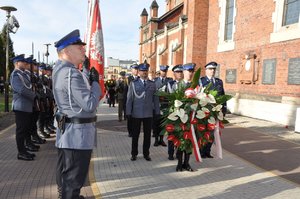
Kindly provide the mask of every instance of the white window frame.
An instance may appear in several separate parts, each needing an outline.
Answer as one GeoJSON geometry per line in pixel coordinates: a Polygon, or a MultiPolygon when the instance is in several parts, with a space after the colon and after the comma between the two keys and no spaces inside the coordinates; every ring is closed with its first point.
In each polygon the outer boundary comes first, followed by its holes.
{"type": "Polygon", "coordinates": [[[176,40],[172,40],[170,43],[169,48],[168,65],[171,66],[173,66],[173,60],[174,54],[173,54],[174,52],[173,51],[178,44],[179,43],[178,39],[174,39],[176,40]]]}
{"type": "Polygon", "coordinates": [[[157,49],[157,53],[156,58],[157,59],[156,62],[156,71],[159,70],[160,62],[160,54],[164,48],[164,47],[163,43],[162,45],[158,45],[157,49]]]}
{"type": "Polygon", "coordinates": [[[272,14],[273,31],[270,35],[270,43],[272,43],[290,40],[295,39],[299,39],[300,37],[300,14],[298,23],[282,26],[283,22],[285,0],[273,0],[275,3],[275,10],[272,14]]]}
{"type": "Polygon", "coordinates": [[[235,44],[234,37],[236,29],[235,24],[235,20],[237,12],[236,5],[236,0],[234,0],[233,18],[232,35],[232,39],[230,40],[225,40],[225,29],[226,11],[226,5],[227,1],[225,0],[219,0],[220,13],[219,18],[219,23],[220,25],[218,35],[218,41],[217,52],[221,52],[233,50],[235,48],[235,44]]]}

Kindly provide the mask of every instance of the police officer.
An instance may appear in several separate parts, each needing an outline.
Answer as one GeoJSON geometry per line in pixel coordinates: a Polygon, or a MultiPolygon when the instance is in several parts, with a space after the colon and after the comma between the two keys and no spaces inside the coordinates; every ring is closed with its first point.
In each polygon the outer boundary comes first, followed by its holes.
{"type": "Polygon", "coordinates": [[[129,89],[125,87],[128,87],[125,75],[126,75],[126,72],[124,71],[122,71],[118,74],[120,74],[120,78],[118,80],[116,84],[116,88],[118,103],[118,117],[120,122],[121,122],[123,118],[123,116],[125,120],[126,118],[126,106],[127,90],[129,89]]]}
{"type": "MultiPolygon", "coordinates": [[[[182,171],[183,169],[189,171],[193,171],[189,163],[189,161],[191,153],[190,153],[186,151],[182,151],[179,149],[177,149],[176,158],[177,156],[178,161],[177,168],[176,166],[176,171],[182,171]]],[[[185,88],[189,88],[191,86],[195,68],[196,64],[192,63],[187,63],[182,66],[183,70],[183,81],[182,79],[181,83],[185,88]]]]}
{"type": "Polygon", "coordinates": [[[32,115],[34,98],[36,97],[36,94],[31,90],[32,86],[30,80],[27,76],[24,71],[25,69],[26,61],[23,54],[22,54],[12,58],[15,68],[11,74],[10,78],[10,82],[13,92],[12,109],[15,113],[16,129],[16,140],[18,152],[17,158],[20,160],[34,160],[35,154],[28,152],[25,143],[25,139],[28,138],[30,130],[31,124],[32,115]]]}
{"type": "MultiPolygon", "coordinates": [[[[167,90],[167,86],[168,82],[172,81],[172,78],[167,77],[167,73],[169,66],[167,65],[161,65],[160,68],[160,77],[155,78],[154,80],[157,90],[163,91],[166,92],[167,90]]],[[[163,139],[163,135],[160,135],[161,129],[162,131],[162,126],[161,126],[163,118],[162,119],[161,115],[157,115],[154,119],[153,126],[153,132],[155,139],[154,146],[159,146],[159,145],[163,146],[167,146],[164,141],[163,139]]],[[[166,108],[168,108],[168,101],[166,100],[162,97],[159,98],[160,106],[160,110],[162,110],[166,108]]]]}
{"type": "MultiPolygon", "coordinates": [[[[171,93],[175,92],[178,88],[180,82],[183,78],[183,69],[181,64],[179,65],[177,65],[172,68],[173,74],[175,79],[169,82],[168,81],[167,88],[167,92],[171,93]]],[[[168,159],[170,160],[174,160],[174,145],[172,141],[168,140],[168,159]]]]}
{"type": "Polygon", "coordinates": [[[157,95],[155,95],[156,89],[155,82],[148,80],[148,76],[149,64],[144,63],[139,65],[139,78],[131,82],[128,92],[127,96],[126,113],[129,118],[131,117],[132,125],[132,137],[131,160],[134,161],[136,160],[138,153],[138,141],[142,122],[143,124],[144,139],[143,144],[143,153],[144,157],[147,161],[151,161],[150,154],[149,150],[151,141],[151,130],[153,114],[153,108],[155,114],[158,115],[159,113],[159,100],[157,95]]]}
{"type": "MultiPolygon", "coordinates": [[[[124,89],[126,89],[125,92],[128,93],[128,88],[130,84],[133,80],[135,80],[139,78],[138,73],[138,69],[139,65],[138,64],[134,64],[130,66],[131,70],[131,74],[132,75],[128,76],[127,80],[128,84],[127,88],[124,89]]],[[[132,123],[130,116],[129,119],[127,116],[127,124],[128,136],[131,137],[132,137],[133,126],[132,123]]],[[[127,100],[127,97],[126,95],[126,99],[127,100]]],[[[126,103],[128,102],[126,101],[126,103]]]]}
{"type": "MultiPolygon", "coordinates": [[[[199,83],[200,86],[205,87],[206,87],[211,83],[209,90],[216,90],[218,94],[219,95],[223,95],[225,94],[222,80],[218,78],[215,77],[215,74],[218,63],[217,63],[213,61],[205,65],[205,72],[206,76],[200,78],[199,83]]],[[[203,158],[212,158],[214,157],[210,154],[211,150],[212,142],[208,142],[200,151],[202,159],[203,158]]],[[[227,111],[226,102],[223,104],[222,111],[225,116],[226,111],[227,111]]],[[[210,133],[213,134],[213,132],[210,133]]]]}
{"type": "Polygon", "coordinates": [[[99,83],[99,73],[92,67],[89,76],[89,80],[78,68],[81,63],[85,60],[85,43],[81,41],[79,30],[74,30],[55,43],[59,58],[54,67],[53,72],[53,92],[57,107],[56,118],[58,126],[56,137],[56,147],[58,148],[57,177],[59,196],[65,199],[72,199],[83,198],[80,194],[80,190],[84,184],[88,171],[92,150],[96,142],[96,108],[98,107],[101,94],[99,83]]]}

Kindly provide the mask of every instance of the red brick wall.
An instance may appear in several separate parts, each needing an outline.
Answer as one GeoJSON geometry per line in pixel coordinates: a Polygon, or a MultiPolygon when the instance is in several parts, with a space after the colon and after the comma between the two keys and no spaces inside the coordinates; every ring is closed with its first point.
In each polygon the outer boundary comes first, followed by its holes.
{"type": "Polygon", "coordinates": [[[235,49],[231,51],[218,53],[217,50],[218,41],[219,19],[220,7],[219,9],[218,1],[215,0],[210,2],[209,7],[208,34],[207,45],[207,61],[216,60],[220,65],[220,76],[224,81],[226,90],[228,91],[252,94],[275,96],[281,96],[300,97],[300,85],[287,85],[288,75],[288,68],[289,58],[293,58],[300,57],[300,53],[299,49],[300,43],[300,39],[274,43],[270,43],[270,33],[273,32],[272,14],[275,9],[275,4],[273,0],[254,0],[249,3],[249,1],[243,0],[236,1],[237,11],[235,22],[236,31],[234,35],[235,49]],[[239,75],[243,62],[243,58],[248,51],[253,51],[257,54],[259,62],[258,69],[258,81],[254,84],[246,85],[240,83],[239,75]],[[276,68],[276,77],[274,85],[266,85],[262,84],[263,66],[263,60],[276,58],[277,63],[276,68]],[[237,84],[225,84],[225,77],[226,69],[233,69],[233,68],[237,69],[237,84]]]}

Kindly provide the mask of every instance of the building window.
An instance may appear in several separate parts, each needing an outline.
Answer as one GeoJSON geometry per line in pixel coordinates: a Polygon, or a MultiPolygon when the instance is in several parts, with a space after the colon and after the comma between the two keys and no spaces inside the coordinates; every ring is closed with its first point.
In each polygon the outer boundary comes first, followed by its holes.
{"type": "Polygon", "coordinates": [[[270,43],[285,41],[296,39],[300,39],[300,26],[299,22],[300,6],[300,0],[274,0],[276,3],[275,10],[272,14],[273,31],[270,36],[270,43]]]}
{"type": "Polygon", "coordinates": [[[226,0],[226,10],[225,27],[224,39],[225,41],[230,40],[232,40],[232,36],[233,22],[233,18],[234,4],[234,0],[226,0]]]}
{"type": "Polygon", "coordinates": [[[219,42],[218,43],[217,52],[222,52],[232,50],[235,48],[234,36],[235,30],[235,23],[236,11],[237,13],[236,7],[235,0],[219,0],[220,13],[219,18],[219,23],[220,25],[218,33],[218,38],[219,42]]]}
{"type": "Polygon", "coordinates": [[[284,26],[292,24],[297,23],[299,22],[299,18],[300,4],[300,0],[285,0],[284,7],[283,23],[281,24],[284,26]]]}

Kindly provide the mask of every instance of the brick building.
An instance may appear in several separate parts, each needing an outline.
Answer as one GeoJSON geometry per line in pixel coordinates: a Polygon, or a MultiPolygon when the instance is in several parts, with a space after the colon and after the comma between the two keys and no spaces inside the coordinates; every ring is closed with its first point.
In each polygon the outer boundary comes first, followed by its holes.
{"type": "Polygon", "coordinates": [[[147,61],[151,66],[153,70],[158,70],[159,65],[166,64],[172,66],[179,64],[190,62],[196,63],[198,67],[202,67],[208,62],[213,60],[220,63],[218,75],[224,81],[225,91],[235,96],[228,104],[231,112],[252,117],[273,121],[286,125],[296,126],[297,131],[300,131],[300,24],[299,20],[300,0],[255,0],[251,1],[239,0],[166,0],[166,11],[161,17],[157,16],[159,7],[154,0],[150,7],[150,17],[146,9],[142,10],[140,32],[140,62],[147,61]]]}

